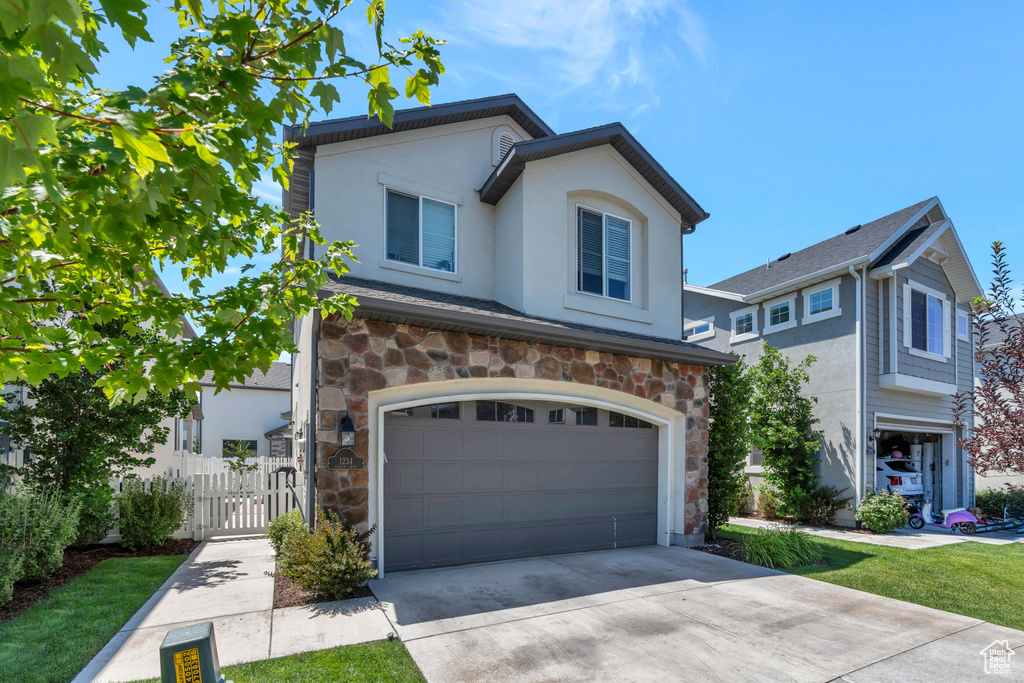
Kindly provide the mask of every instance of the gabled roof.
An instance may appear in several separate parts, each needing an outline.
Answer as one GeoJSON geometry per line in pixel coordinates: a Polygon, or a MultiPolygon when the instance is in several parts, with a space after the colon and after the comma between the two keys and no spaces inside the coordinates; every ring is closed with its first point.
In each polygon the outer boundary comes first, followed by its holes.
{"type": "Polygon", "coordinates": [[[710,216],[667,172],[628,131],[621,123],[612,123],[594,128],[515,143],[500,164],[492,173],[480,190],[481,201],[495,205],[522,173],[529,162],[603,145],[610,145],[660,194],[679,212],[687,226],[692,227],[710,216]]]}
{"type": "Polygon", "coordinates": [[[284,126],[285,141],[295,141],[300,149],[378,135],[384,135],[414,129],[506,115],[510,117],[535,139],[555,135],[554,131],[515,94],[495,96],[395,111],[392,128],[387,128],[378,117],[355,116],[311,123],[304,133],[301,125],[284,126]]]}
{"type": "Polygon", "coordinates": [[[871,265],[872,268],[881,268],[900,263],[907,263],[912,260],[919,250],[930,242],[937,233],[949,227],[951,223],[947,220],[916,226],[911,229],[889,250],[880,258],[871,265]]]}
{"type": "Polygon", "coordinates": [[[1024,313],[1020,313],[1001,319],[982,320],[983,348],[990,349],[1003,345],[1011,335],[1019,334],[1019,332],[1024,325],[1024,313]]]}
{"type": "Polygon", "coordinates": [[[836,236],[770,262],[768,266],[762,265],[709,286],[709,288],[744,295],[748,295],[775,287],[819,273],[824,273],[839,266],[877,258],[876,252],[883,251],[900,230],[909,224],[913,225],[923,218],[929,210],[938,204],[938,197],[933,197],[863,225],[852,228],[836,236]]]}
{"type": "MultiPolygon", "coordinates": [[[[291,391],[291,364],[282,362],[273,362],[266,373],[256,370],[243,383],[231,382],[228,388],[255,389],[285,391],[291,391]]],[[[207,372],[199,383],[203,386],[216,386],[212,379],[212,372],[207,372]]]]}
{"type": "Polygon", "coordinates": [[[371,319],[506,338],[516,340],[537,342],[701,365],[723,365],[736,363],[737,356],[709,350],[695,343],[528,315],[495,301],[440,292],[351,276],[333,279],[319,292],[322,299],[341,291],[358,297],[354,315],[371,319]]]}

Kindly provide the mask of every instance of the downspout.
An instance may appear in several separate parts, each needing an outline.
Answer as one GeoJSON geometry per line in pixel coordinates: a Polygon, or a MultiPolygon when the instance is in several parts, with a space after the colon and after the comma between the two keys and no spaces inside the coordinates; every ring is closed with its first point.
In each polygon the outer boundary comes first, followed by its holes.
{"type": "Polygon", "coordinates": [[[315,308],[312,314],[311,341],[310,345],[312,352],[311,364],[310,409],[306,438],[307,444],[307,470],[306,474],[307,482],[306,507],[308,514],[307,521],[312,531],[315,525],[315,503],[316,499],[315,478],[318,457],[316,440],[318,416],[317,406],[318,351],[320,312],[320,308],[315,308]]]}
{"type": "Polygon", "coordinates": [[[684,252],[684,236],[691,234],[695,231],[695,226],[691,226],[681,223],[680,250],[680,274],[681,278],[680,301],[680,309],[681,317],[680,322],[681,328],[680,339],[686,341],[685,326],[685,292],[686,276],[687,272],[685,267],[684,252]]]}
{"type": "Polygon", "coordinates": [[[861,496],[861,484],[863,473],[862,457],[867,457],[862,454],[862,446],[864,437],[862,403],[863,384],[862,373],[862,304],[861,296],[862,290],[862,280],[860,275],[852,264],[849,268],[849,272],[857,284],[855,315],[856,324],[855,335],[857,341],[856,364],[856,393],[855,466],[855,510],[859,507],[861,496]]]}

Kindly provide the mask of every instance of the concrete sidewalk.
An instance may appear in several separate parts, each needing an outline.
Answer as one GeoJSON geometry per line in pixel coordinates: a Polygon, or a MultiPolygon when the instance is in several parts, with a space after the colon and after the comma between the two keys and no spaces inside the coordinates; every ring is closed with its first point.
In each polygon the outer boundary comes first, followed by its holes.
{"type": "MultiPolygon", "coordinates": [[[[890,534],[870,534],[848,530],[796,525],[799,529],[812,535],[831,539],[910,549],[920,549],[936,547],[966,542],[976,542],[995,545],[1005,545],[1024,542],[1024,535],[1017,535],[1012,531],[993,532],[985,534],[965,535],[961,533],[952,533],[946,529],[927,527],[918,531],[905,527],[890,534]]],[[[728,524],[757,528],[785,525],[786,523],[740,517],[731,517],[728,524]]]]}
{"type": "Polygon", "coordinates": [[[209,540],[204,542],[78,675],[73,683],[129,681],[159,677],[159,647],[166,633],[173,628],[205,621],[213,621],[221,666],[382,639],[394,630],[374,597],[277,609],[273,608],[273,578],[265,574],[274,570],[275,557],[268,540],[262,536],[209,540]]]}

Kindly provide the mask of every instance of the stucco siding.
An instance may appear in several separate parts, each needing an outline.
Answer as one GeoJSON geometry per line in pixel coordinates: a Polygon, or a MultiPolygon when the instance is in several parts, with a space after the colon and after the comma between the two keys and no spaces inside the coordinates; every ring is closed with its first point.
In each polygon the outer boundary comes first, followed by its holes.
{"type": "Polygon", "coordinates": [[[524,255],[526,250],[524,243],[524,200],[523,179],[521,175],[496,207],[495,246],[494,262],[495,270],[494,299],[517,310],[524,310],[524,255]]]}

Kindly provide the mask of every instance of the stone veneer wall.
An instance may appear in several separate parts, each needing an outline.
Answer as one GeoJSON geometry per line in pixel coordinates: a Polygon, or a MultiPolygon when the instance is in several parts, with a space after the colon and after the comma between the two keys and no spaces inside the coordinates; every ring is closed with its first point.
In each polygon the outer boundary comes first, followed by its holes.
{"type": "Polygon", "coordinates": [[[335,315],[321,321],[318,366],[318,453],[316,475],[317,503],[325,510],[332,510],[364,528],[368,515],[368,470],[333,471],[327,467],[328,459],[340,449],[338,428],[346,411],[356,427],[355,453],[368,463],[368,393],[388,387],[461,378],[506,377],[533,378],[599,386],[631,394],[676,409],[686,416],[686,447],[685,534],[704,533],[707,508],[708,466],[707,462],[708,414],[705,367],[536,343],[531,343],[354,318],[351,322],[335,315]]]}

